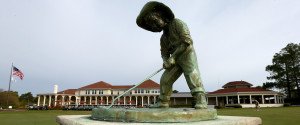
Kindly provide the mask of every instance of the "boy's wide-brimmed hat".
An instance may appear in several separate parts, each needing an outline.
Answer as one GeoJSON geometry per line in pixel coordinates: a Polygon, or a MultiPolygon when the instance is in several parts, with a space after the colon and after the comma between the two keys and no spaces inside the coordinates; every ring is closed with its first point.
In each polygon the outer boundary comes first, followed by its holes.
{"type": "Polygon", "coordinates": [[[147,21],[146,18],[150,13],[157,12],[161,14],[165,21],[170,21],[174,19],[175,17],[173,13],[169,7],[162,3],[154,1],[152,1],[147,3],[146,3],[142,9],[136,20],[137,25],[142,28],[147,30],[151,31],[151,26],[147,25],[147,23],[144,23],[147,21]]]}

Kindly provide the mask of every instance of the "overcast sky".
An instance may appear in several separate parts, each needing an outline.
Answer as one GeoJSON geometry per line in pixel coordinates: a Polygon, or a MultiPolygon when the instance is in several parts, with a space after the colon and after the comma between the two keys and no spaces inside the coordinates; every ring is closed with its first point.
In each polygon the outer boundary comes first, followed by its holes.
{"type": "MultiPolygon", "coordinates": [[[[147,0],[19,0],[0,0],[0,88],[7,90],[8,86],[11,62],[25,74],[24,79],[13,83],[11,88],[20,93],[31,92],[35,94],[53,92],[53,84],[59,85],[59,91],[71,88],[77,88],[100,81],[104,81],[116,85],[136,84],[161,67],[162,63],[160,52],[159,40],[162,33],[153,33],[139,28],[136,24],[136,17],[147,0]]],[[[178,18],[184,21],[189,27],[197,54],[202,80],[207,91],[212,91],[221,88],[223,84],[232,81],[243,80],[258,86],[267,81],[265,67],[271,63],[272,57],[290,42],[299,43],[300,37],[300,0],[294,0],[188,0],[170,0],[168,1],[161,1],[170,7],[178,18]]],[[[183,75],[174,83],[174,89],[184,92],[189,91],[183,75]]],[[[152,78],[159,83],[161,73],[152,78]]]]}

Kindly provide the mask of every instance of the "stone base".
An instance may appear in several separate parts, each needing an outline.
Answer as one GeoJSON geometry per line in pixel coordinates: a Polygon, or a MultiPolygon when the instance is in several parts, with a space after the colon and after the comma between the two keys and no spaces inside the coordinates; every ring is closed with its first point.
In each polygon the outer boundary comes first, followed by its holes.
{"type": "Polygon", "coordinates": [[[188,122],[205,121],[209,120],[213,120],[217,118],[217,111],[214,109],[205,109],[183,108],[134,108],[130,109],[118,108],[112,108],[108,109],[104,107],[93,108],[91,119],[102,121],[124,122],[139,122],[160,123],[169,123],[188,122]]]}
{"type": "Polygon", "coordinates": [[[249,117],[229,116],[218,116],[217,119],[208,121],[191,122],[181,123],[138,123],[120,122],[116,122],[102,121],[92,120],[90,115],[60,115],[62,116],[57,116],[56,121],[61,125],[125,125],[123,124],[128,125],[175,125],[173,124],[180,125],[258,125],[262,124],[262,120],[258,117],[249,117]]]}

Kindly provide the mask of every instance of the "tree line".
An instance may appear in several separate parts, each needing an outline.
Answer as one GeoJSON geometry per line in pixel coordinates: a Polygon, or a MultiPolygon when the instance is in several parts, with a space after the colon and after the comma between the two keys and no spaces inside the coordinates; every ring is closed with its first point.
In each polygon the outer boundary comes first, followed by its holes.
{"type": "Polygon", "coordinates": [[[300,43],[297,44],[293,43],[289,43],[289,44],[274,55],[272,60],[272,64],[266,66],[266,71],[270,73],[271,74],[267,77],[268,81],[268,82],[264,83],[262,87],[269,89],[275,88],[283,91],[286,95],[286,102],[288,102],[294,104],[300,104],[300,43]]]}
{"type": "Polygon", "coordinates": [[[26,104],[27,105],[33,104],[37,102],[37,98],[33,96],[31,92],[29,92],[22,94],[19,96],[17,91],[13,91],[7,92],[9,91],[3,91],[3,89],[0,89],[0,107],[4,108],[8,108],[8,106],[12,106],[14,108],[26,108],[26,104]]]}

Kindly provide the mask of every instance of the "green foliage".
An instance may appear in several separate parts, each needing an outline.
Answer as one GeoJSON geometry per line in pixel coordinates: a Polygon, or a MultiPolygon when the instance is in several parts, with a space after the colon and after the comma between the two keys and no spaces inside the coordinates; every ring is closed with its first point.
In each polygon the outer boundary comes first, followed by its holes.
{"type": "Polygon", "coordinates": [[[222,109],[226,107],[224,106],[216,106],[213,108],[218,109],[222,109]]]}
{"type": "Polygon", "coordinates": [[[5,92],[0,92],[0,107],[4,108],[8,108],[8,106],[13,106],[13,108],[18,108],[19,106],[18,92],[14,92],[10,91],[11,92],[3,91],[5,92]]]}
{"type": "Polygon", "coordinates": [[[226,106],[226,107],[237,108],[242,108],[242,105],[238,104],[234,104],[230,105],[226,106]]]}
{"type": "Polygon", "coordinates": [[[276,53],[273,57],[272,64],[267,66],[266,69],[270,74],[271,75],[266,78],[270,81],[263,84],[264,89],[265,88],[275,88],[282,89],[286,93],[288,98],[295,98],[300,97],[300,44],[298,44],[290,43],[278,53],[276,53]],[[294,94],[295,96],[296,97],[292,97],[293,93],[296,89],[297,93],[298,94],[294,94]]]}
{"type": "Polygon", "coordinates": [[[177,90],[173,90],[173,93],[178,93],[180,91],[177,90]]]}
{"type": "Polygon", "coordinates": [[[190,104],[185,105],[187,104],[183,104],[181,105],[171,105],[172,108],[192,108],[194,106],[190,104]]]}
{"type": "Polygon", "coordinates": [[[288,107],[292,105],[289,103],[284,103],[284,107],[288,107]]]}
{"type": "Polygon", "coordinates": [[[19,97],[20,105],[21,107],[25,107],[25,105],[28,105],[34,103],[34,99],[35,99],[31,93],[32,92],[28,92],[23,94],[19,97]]]}

